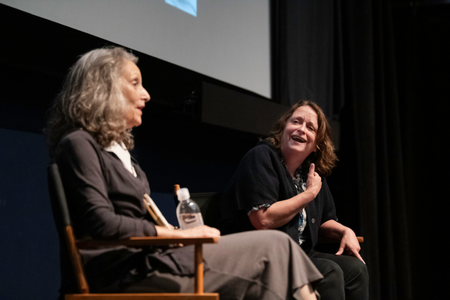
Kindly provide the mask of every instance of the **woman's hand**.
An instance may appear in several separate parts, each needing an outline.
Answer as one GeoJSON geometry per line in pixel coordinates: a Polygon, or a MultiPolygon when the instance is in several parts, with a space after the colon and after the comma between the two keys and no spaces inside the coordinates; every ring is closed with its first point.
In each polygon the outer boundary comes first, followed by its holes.
{"type": "Polygon", "coordinates": [[[340,247],[336,255],[342,255],[344,252],[348,255],[354,256],[361,260],[364,264],[365,263],[358,251],[362,250],[361,249],[360,245],[357,239],[356,235],[353,230],[347,227],[346,227],[343,233],[340,244],[340,247]]]}
{"type": "Polygon", "coordinates": [[[189,229],[181,230],[176,230],[181,233],[186,237],[192,238],[211,237],[220,237],[220,232],[218,229],[204,225],[200,226],[189,229]]]}
{"type": "Polygon", "coordinates": [[[312,162],[309,168],[309,172],[307,177],[306,188],[305,192],[311,193],[312,198],[311,202],[315,198],[321,189],[322,185],[322,180],[320,176],[316,171],[315,173],[315,164],[313,163],[312,162]]]}
{"type": "Polygon", "coordinates": [[[319,230],[319,235],[322,236],[335,238],[340,240],[340,247],[336,254],[337,255],[342,255],[345,250],[345,254],[349,255],[354,256],[359,259],[364,263],[365,263],[361,256],[359,252],[361,248],[356,236],[353,230],[339,223],[334,220],[329,220],[322,224],[319,230]]]}
{"type": "Polygon", "coordinates": [[[282,226],[286,224],[290,221],[305,207],[312,201],[313,201],[321,189],[322,185],[322,181],[320,176],[315,170],[315,165],[311,163],[309,170],[305,191],[291,198],[273,203],[270,207],[257,210],[251,213],[249,216],[250,221],[255,228],[259,230],[264,229],[274,229],[282,226]]]}
{"type": "Polygon", "coordinates": [[[157,236],[165,238],[191,238],[214,237],[220,237],[220,230],[204,225],[200,226],[194,228],[182,230],[178,230],[170,229],[163,227],[159,226],[155,226],[157,232],[157,236]]]}

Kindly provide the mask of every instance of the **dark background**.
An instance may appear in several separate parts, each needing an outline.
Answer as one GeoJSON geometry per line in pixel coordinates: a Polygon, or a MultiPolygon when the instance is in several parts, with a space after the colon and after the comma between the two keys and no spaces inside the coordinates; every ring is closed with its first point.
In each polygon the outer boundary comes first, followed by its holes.
{"type": "MultiPolygon", "coordinates": [[[[362,254],[368,264],[371,278],[371,299],[428,299],[445,297],[442,291],[448,276],[440,274],[447,264],[444,255],[448,196],[444,181],[449,160],[445,132],[449,103],[450,5],[445,1],[315,1],[272,1],[273,101],[288,105],[302,96],[318,101],[331,119],[338,122],[340,162],[328,180],[335,199],[340,221],[365,237],[362,254]],[[284,68],[309,56],[313,45],[319,50],[329,46],[333,55],[329,65],[314,63],[303,73],[284,68]],[[300,27],[310,29],[300,33],[293,30],[299,20],[306,20],[306,16],[297,15],[296,10],[314,12],[300,27]],[[333,75],[327,85],[319,80],[328,76],[307,76],[316,73],[333,75]],[[300,94],[291,91],[294,84],[300,81],[300,94]],[[326,94],[317,92],[323,88],[330,89],[326,94]]],[[[59,285],[59,259],[57,235],[54,227],[47,190],[46,168],[49,162],[43,132],[47,110],[61,86],[64,75],[80,54],[112,43],[0,4],[0,238],[0,299],[55,299],[59,285]]],[[[147,174],[152,190],[152,196],[170,222],[176,223],[171,190],[175,182],[187,187],[193,192],[222,190],[244,154],[257,143],[260,136],[207,124],[200,122],[203,81],[258,97],[252,93],[135,51],[146,87],[152,97],[144,112],[143,125],[135,130],[136,148],[133,152],[147,174]]]]}
{"type": "Polygon", "coordinates": [[[450,60],[448,56],[450,52],[450,1],[429,1],[429,5],[412,7],[405,5],[394,9],[396,55],[398,70],[398,95],[401,112],[401,140],[403,145],[405,184],[405,190],[410,238],[409,246],[412,284],[411,289],[414,299],[445,298],[446,284],[450,278],[441,271],[448,265],[445,261],[447,247],[445,240],[449,227],[445,220],[448,216],[448,190],[446,186],[449,164],[449,144],[445,136],[449,129],[448,120],[450,109],[450,60]]]}

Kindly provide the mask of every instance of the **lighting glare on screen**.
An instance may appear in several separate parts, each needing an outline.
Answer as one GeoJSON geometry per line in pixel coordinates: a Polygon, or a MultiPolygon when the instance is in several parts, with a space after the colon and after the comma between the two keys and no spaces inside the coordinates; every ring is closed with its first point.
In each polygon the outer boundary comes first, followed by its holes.
{"type": "Polygon", "coordinates": [[[181,10],[194,16],[197,16],[197,0],[165,0],[166,3],[171,5],[181,10]]]}

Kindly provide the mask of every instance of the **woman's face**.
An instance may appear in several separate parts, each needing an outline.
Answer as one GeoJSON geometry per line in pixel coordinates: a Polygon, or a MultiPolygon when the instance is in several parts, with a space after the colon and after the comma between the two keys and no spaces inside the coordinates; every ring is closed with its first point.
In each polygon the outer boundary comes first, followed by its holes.
{"type": "Polygon", "coordinates": [[[318,127],[318,122],[317,113],[309,106],[301,106],[294,112],[287,122],[281,138],[281,144],[280,149],[285,160],[289,160],[293,159],[298,160],[300,164],[316,149],[316,135],[318,127]]]}
{"type": "Polygon", "coordinates": [[[125,116],[127,124],[127,128],[132,128],[141,125],[142,121],[142,110],[145,106],[145,103],[151,99],[149,94],[142,85],[142,79],[140,71],[136,64],[131,61],[127,60],[125,64],[121,79],[122,89],[123,95],[128,102],[128,106],[125,113],[125,116]]]}

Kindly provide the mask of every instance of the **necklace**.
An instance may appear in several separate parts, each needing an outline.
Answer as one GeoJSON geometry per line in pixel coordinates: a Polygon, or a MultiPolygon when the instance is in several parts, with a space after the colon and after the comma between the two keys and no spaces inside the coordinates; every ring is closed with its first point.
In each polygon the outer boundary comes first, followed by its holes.
{"type": "Polygon", "coordinates": [[[306,189],[306,183],[303,179],[302,175],[301,174],[301,170],[299,167],[296,172],[293,179],[295,187],[296,187],[297,193],[298,194],[305,191],[306,189]]]}

